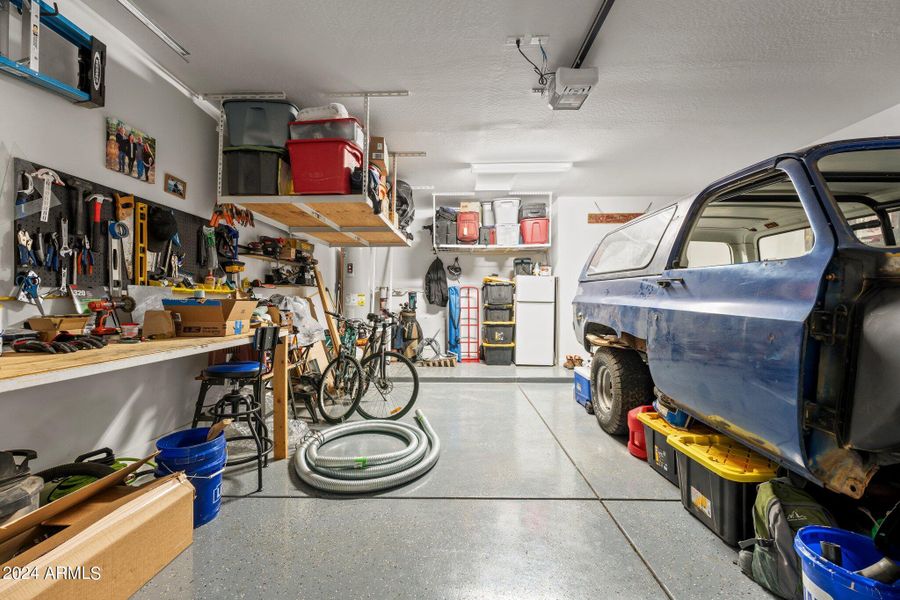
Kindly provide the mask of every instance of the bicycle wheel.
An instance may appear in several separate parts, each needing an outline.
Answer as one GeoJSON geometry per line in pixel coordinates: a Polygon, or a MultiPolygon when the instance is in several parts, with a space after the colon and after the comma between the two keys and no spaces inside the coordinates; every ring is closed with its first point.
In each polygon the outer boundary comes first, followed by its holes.
{"type": "Polygon", "coordinates": [[[381,362],[381,354],[370,355],[362,360],[362,366],[364,383],[361,398],[356,410],[364,417],[370,419],[399,419],[411,409],[417,397],[419,384],[417,371],[413,363],[406,357],[398,353],[390,351],[384,353],[385,363],[381,362]]]}
{"type": "Polygon", "coordinates": [[[357,407],[361,397],[363,379],[361,366],[356,358],[345,354],[341,354],[326,366],[319,383],[317,403],[320,412],[325,421],[332,424],[340,423],[348,419],[357,407]]]}

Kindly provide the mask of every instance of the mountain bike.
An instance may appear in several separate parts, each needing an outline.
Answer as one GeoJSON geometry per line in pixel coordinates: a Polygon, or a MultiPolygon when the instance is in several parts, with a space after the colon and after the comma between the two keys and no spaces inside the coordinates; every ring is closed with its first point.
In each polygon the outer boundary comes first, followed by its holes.
{"type": "Polygon", "coordinates": [[[406,356],[390,350],[391,334],[394,328],[399,322],[397,315],[384,310],[382,315],[368,314],[370,325],[365,328],[369,334],[361,359],[363,385],[361,397],[356,409],[363,417],[370,419],[399,419],[411,409],[417,397],[419,385],[418,375],[415,366],[406,356]]]}
{"type": "Polygon", "coordinates": [[[318,382],[317,404],[321,415],[329,423],[336,424],[347,420],[357,408],[363,393],[364,381],[361,363],[355,356],[359,332],[365,325],[362,321],[345,318],[335,313],[328,313],[343,325],[340,348],[336,356],[328,364],[323,371],[318,382]]]}

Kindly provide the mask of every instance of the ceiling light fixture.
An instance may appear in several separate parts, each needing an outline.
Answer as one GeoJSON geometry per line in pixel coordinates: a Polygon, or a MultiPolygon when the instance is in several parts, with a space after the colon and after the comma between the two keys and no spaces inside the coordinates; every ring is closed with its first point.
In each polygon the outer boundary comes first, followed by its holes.
{"type": "Polygon", "coordinates": [[[175,52],[187,62],[189,62],[187,57],[191,54],[183,46],[176,41],[130,0],[117,0],[120,5],[128,11],[175,52]]]}
{"type": "Polygon", "coordinates": [[[532,173],[561,173],[569,170],[573,167],[573,162],[523,162],[519,163],[471,163],[471,169],[474,174],[509,174],[532,173]]]}

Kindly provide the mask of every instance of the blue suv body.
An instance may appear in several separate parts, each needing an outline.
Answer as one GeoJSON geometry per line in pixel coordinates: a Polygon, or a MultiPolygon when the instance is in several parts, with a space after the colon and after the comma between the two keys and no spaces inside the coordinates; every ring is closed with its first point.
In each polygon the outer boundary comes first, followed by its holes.
{"type": "Polygon", "coordinates": [[[597,351],[593,362],[594,412],[605,431],[622,434],[627,410],[656,398],[751,446],[796,473],[852,497],[860,498],[876,471],[900,463],[900,138],[874,138],[828,143],[771,158],[713,183],[699,194],[671,204],[613,230],[600,241],[584,267],[573,306],[575,333],[589,351],[597,351]]]}

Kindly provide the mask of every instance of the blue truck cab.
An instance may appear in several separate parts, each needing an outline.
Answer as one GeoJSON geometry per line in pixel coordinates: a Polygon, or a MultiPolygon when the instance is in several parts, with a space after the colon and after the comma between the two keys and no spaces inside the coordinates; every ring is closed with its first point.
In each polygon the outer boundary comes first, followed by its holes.
{"type": "Polygon", "coordinates": [[[599,242],[584,266],[572,310],[576,336],[594,356],[592,365],[593,409],[602,428],[612,434],[625,433],[627,410],[654,400],[683,411],[770,457],[794,473],[854,498],[861,497],[876,471],[900,464],[900,136],[833,142],[774,157],[713,183],[699,194],[669,204],[611,231],[599,242]]]}

